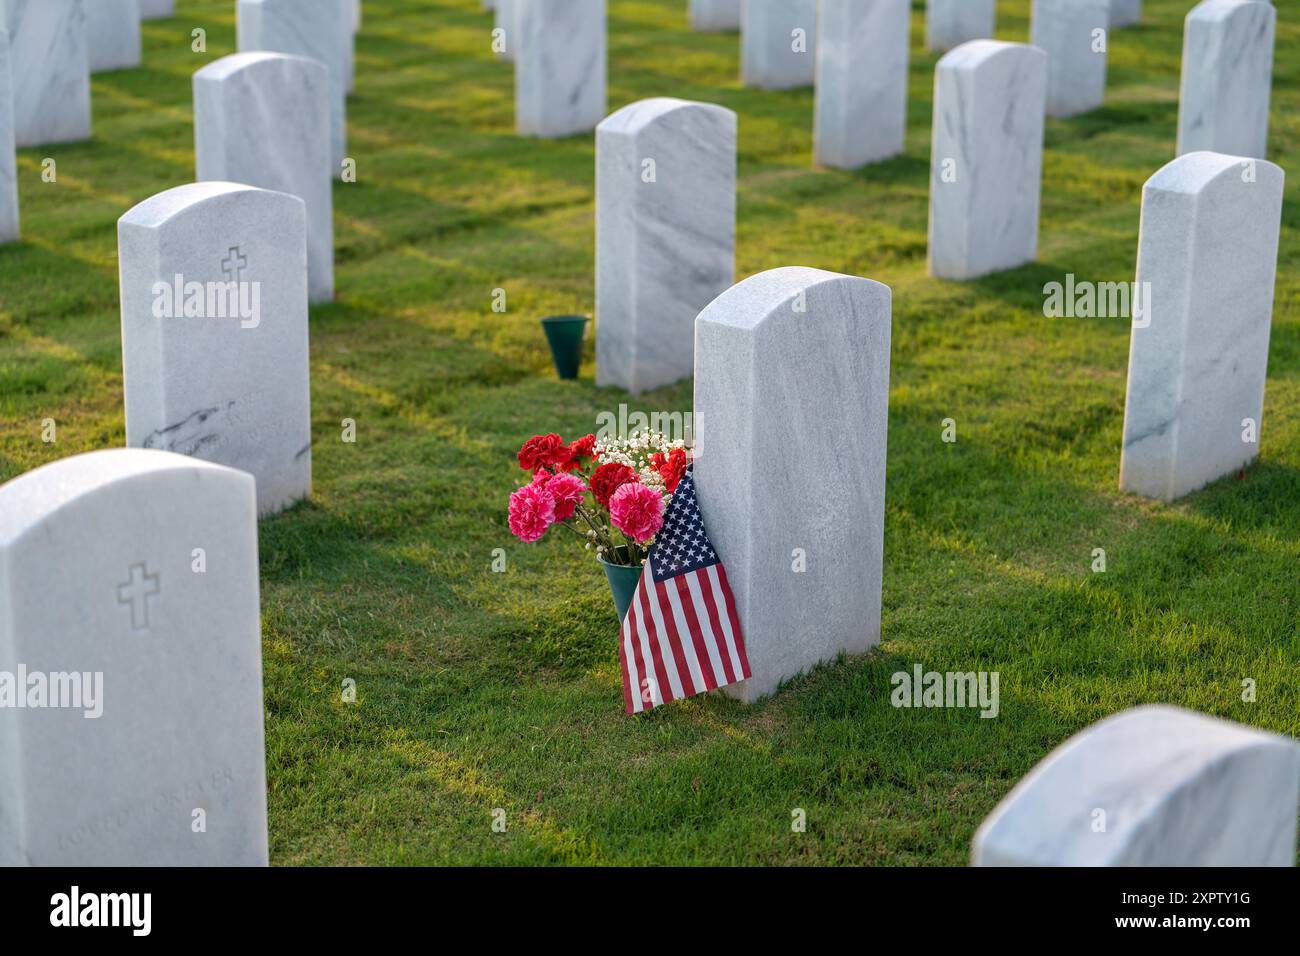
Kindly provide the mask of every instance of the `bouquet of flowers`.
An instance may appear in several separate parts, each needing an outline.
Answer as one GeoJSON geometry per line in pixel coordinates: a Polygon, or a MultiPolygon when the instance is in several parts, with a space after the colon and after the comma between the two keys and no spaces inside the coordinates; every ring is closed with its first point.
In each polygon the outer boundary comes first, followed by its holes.
{"type": "Polygon", "coordinates": [[[663,434],[639,431],[624,439],[599,440],[591,434],[566,444],[558,434],[535,436],[526,441],[517,455],[520,468],[531,474],[531,481],[516,490],[509,499],[508,527],[520,540],[531,543],[540,539],[552,525],[565,526],[585,540],[585,547],[607,564],[640,567],[663,524],[666,503],[689,466],[690,458],[682,440],[668,441],[663,434]]]}

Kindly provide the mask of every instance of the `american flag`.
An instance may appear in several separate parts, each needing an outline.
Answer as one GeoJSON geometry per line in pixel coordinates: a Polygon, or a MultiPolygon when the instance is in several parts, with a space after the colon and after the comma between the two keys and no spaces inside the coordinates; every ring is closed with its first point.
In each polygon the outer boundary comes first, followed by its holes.
{"type": "Polygon", "coordinates": [[[751,677],[736,607],[724,569],[706,533],[696,497],[692,468],[687,469],[667,506],[664,523],[651,549],[621,630],[620,657],[626,710],[630,715],[675,699],[692,696],[751,677]]]}

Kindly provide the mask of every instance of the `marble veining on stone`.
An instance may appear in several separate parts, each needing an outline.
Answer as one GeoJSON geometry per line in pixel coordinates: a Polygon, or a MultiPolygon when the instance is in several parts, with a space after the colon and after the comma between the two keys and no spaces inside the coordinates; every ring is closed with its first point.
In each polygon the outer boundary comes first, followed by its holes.
{"type": "Polygon", "coordinates": [[[906,126],[910,0],[822,0],[819,10],[814,125],[815,157],[823,166],[852,169],[896,155],[903,151],[906,126]]]}
{"type": "Polygon", "coordinates": [[[14,96],[14,136],[18,148],[85,140],[91,136],[91,109],[86,22],[84,0],[5,0],[1,3],[9,36],[14,96]]]}
{"type": "Polygon", "coordinates": [[[1189,13],[1185,22],[1177,152],[1181,154],[1199,150],[1209,150],[1234,155],[1264,158],[1267,152],[1270,96],[1277,10],[1269,3],[1261,0],[1204,0],[1189,13]]]}
{"type": "Polygon", "coordinates": [[[977,39],[948,52],[936,66],[932,141],[929,234],[929,270],[933,276],[949,279],[968,279],[1020,265],[1036,257],[1042,173],[1042,151],[1047,79],[1046,54],[1033,46],[977,39]]]}
{"type": "Polygon", "coordinates": [[[234,54],[215,61],[193,74],[196,154],[196,179],[244,183],[297,196],[306,203],[310,298],[313,303],[331,301],[334,287],[332,197],[329,136],[330,80],[325,66],[318,61],[290,55],[263,52],[234,54]]]}
{"type": "Polygon", "coordinates": [[[244,472],[165,452],[118,448],[63,458],[0,486],[0,672],[77,675],[95,703],[0,711],[0,866],[266,866],[268,856],[257,532],[254,481],[244,472]]]}
{"type": "Polygon", "coordinates": [[[1300,747],[1290,738],[1168,706],[1146,706],[1122,712],[1075,735],[1040,762],[989,815],[973,839],[973,866],[1294,866],[1296,858],[1297,804],[1300,800],[1300,747]]]}
{"type": "Polygon", "coordinates": [[[16,241],[20,235],[19,203],[17,181],[14,104],[14,89],[11,64],[12,59],[8,33],[3,28],[3,17],[0,15],[0,244],[16,241]]]}
{"type": "Polygon", "coordinates": [[[141,63],[141,13],[138,0],[85,0],[88,43],[88,60],[90,71],[96,73],[138,67],[141,63]]]}
{"type": "Polygon", "coordinates": [[[516,108],[517,130],[520,135],[544,138],[560,137],[593,130],[605,115],[607,107],[606,84],[606,0],[526,0],[512,17],[519,40],[516,44],[516,108]]]}
{"type": "Polygon", "coordinates": [[[871,280],[798,267],[775,269],[745,279],[717,298],[700,315],[696,323],[695,430],[698,455],[694,472],[699,504],[711,539],[726,568],[744,633],[753,677],[726,690],[748,703],[775,691],[780,683],[842,653],[862,653],[879,643],[891,322],[891,289],[871,280]]]}
{"type": "Polygon", "coordinates": [[[1199,151],[1181,156],[1158,171],[1144,186],[1136,279],[1148,313],[1132,327],[1120,485],[1124,489],[1150,498],[1177,499],[1247,465],[1258,455],[1279,243],[1284,177],[1282,169],[1270,162],[1199,151]]]}
{"type": "Polygon", "coordinates": [[[695,319],[702,309],[732,285],[735,265],[737,116],[730,110],[710,104],[667,98],[638,101],[612,114],[597,127],[596,376],[599,385],[617,385],[635,393],[690,377],[693,368],[695,319]]]}
{"type": "Polygon", "coordinates": [[[127,445],[186,454],[249,472],[256,480],[259,515],[271,515],[310,495],[311,482],[306,235],[305,205],[298,197],[233,183],[205,182],[173,188],[140,203],[121,218],[118,228],[127,445]],[[258,307],[252,319],[226,304],[204,301],[196,314],[174,307],[177,276],[187,294],[191,284],[237,284],[233,292],[258,307]],[[172,307],[160,309],[160,291],[172,307]]]}
{"type": "Polygon", "coordinates": [[[933,52],[945,52],[975,39],[990,39],[994,37],[996,17],[996,0],[926,0],[926,26],[927,48],[933,52]]]}
{"type": "Polygon", "coordinates": [[[352,82],[352,56],[353,42],[351,0],[237,0],[237,47],[240,52],[271,51],[314,59],[325,65],[329,76],[329,119],[332,177],[341,178],[347,151],[346,97],[352,82]]]}
{"type": "Polygon", "coordinates": [[[772,90],[796,88],[811,85],[815,80],[818,0],[744,0],[741,16],[741,42],[742,80],[745,85],[772,90]]]}
{"type": "Polygon", "coordinates": [[[1048,55],[1048,81],[1047,114],[1054,117],[1064,118],[1093,110],[1103,105],[1105,97],[1110,0],[1033,0],[1030,42],[1048,55]]]}

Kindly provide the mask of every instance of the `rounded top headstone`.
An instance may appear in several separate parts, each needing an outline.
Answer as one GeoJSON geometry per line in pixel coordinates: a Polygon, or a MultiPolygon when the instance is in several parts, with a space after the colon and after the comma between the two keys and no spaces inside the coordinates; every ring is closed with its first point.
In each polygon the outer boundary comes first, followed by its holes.
{"type": "Polygon", "coordinates": [[[697,321],[753,330],[767,323],[770,319],[787,314],[794,316],[801,314],[793,307],[796,300],[821,287],[839,286],[850,296],[858,294],[892,296],[889,287],[870,279],[845,275],[809,267],[780,267],[748,277],[721,294],[700,313],[697,321]]]}
{"type": "Polygon", "coordinates": [[[973,865],[1157,865],[1180,859],[1239,858],[1266,850],[1294,859],[1294,845],[1280,849],[1265,844],[1245,848],[1245,836],[1220,847],[1191,837],[1205,836],[1206,831],[1228,832],[1231,825],[1224,802],[1237,784],[1256,789],[1266,783],[1277,788],[1271,797],[1286,801],[1300,778],[1300,750],[1291,739],[1172,706],[1152,705],[1124,711],[1079,732],[1043,759],[997,806],[974,835],[972,858],[973,865]],[[1105,829],[1094,828],[1098,810],[1104,811],[1105,829]]]}
{"type": "Polygon", "coordinates": [[[1188,19],[1221,21],[1249,10],[1266,11],[1265,16],[1276,17],[1276,11],[1272,3],[1267,0],[1203,0],[1188,13],[1188,19]]]}
{"type": "Polygon", "coordinates": [[[244,70],[251,69],[260,70],[274,64],[284,65],[291,64],[299,65],[308,71],[318,71],[324,76],[328,77],[328,68],[318,60],[293,54],[268,51],[251,51],[228,54],[206,65],[194,73],[194,79],[220,81],[244,70]]]}
{"type": "Polygon", "coordinates": [[[254,495],[254,478],[246,472],[171,452],[141,449],[109,449],[67,457],[30,471],[0,486],[0,549],[16,541],[51,514],[110,485],[125,481],[146,480],[159,476],[187,472],[202,480],[247,483],[250,503],[254,495]]]}
{"type": "Polygon", "coordinates": [[[1202,150],[1186,153],[1169,162],[1150,177],[1145,185],[1146,189],[1197,195],[1217,180],[1228,177],[1242,181],[1242,177],[1248,169],[1255,181],[1270,181],[1283,178],[1285,174],[1281,167],[1266,160],[1202,150]]]}
{"type": "Polygon", "coordinates": [[[205,181],[175,187],[149,197],[130,209],[119,219],[119,223],[126,223],[147,228],[158,228],[178,218],[201,209],[206,203],[228,197],[249,194],[259,194],[261,201],[280,202],[293,207],[304,207],[303,201],[298,197],[287,193],[263,189],[245,184],[219,181],[205,181]]]}
{"type": "Polygon", "coordinates": [[[634,102],[623,107],[606,117],[596,128],[601,132],[611,132],[627,134],[634,134],[676,112],[685,109],[711,112],[730,118],[734,124],[736,116],[734,111],[716,104],[670,97],[653,97],[634,102]]]}
{"type": "Polygon", "coordinates": [[[1005,57],[1026,58],[1038,58],[1046,62],[1046,53],[1039,48],[1028,44],[986,39],[976,39],[964,43],[945,54],[936,65],[936,69],[971,71],[978,69],[988,63],[1005,57]]]}

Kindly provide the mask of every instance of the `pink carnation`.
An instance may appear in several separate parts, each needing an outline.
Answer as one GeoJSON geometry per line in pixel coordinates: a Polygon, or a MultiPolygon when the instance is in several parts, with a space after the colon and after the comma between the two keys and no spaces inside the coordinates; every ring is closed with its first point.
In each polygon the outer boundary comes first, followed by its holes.
{"type": "Polygon", "coordinates": [[[544,484],[535,483],[519,488],[511,495],[508,512],[508,523],[511,531],[522,541],[529,543],[539,540],[556,520],[556,502],[544,484]]]}
{"type": "Polygon", "coordinates": [[[610,499],[609,506],[612,522],[617,528],[640,544],[648,542],[662,527],[665,508],[665,501],[660,493],[638,482],[631,482],[620,486],[610,499]]]}
{"type": "Polygon", "coordinates": [[[562,521],[572,517],[578,504],[583,502],[587,488],[585,482],[575,475],[568,473],[561,473],[549,477],[544,481],[545,490],[553,499],[555,506],[554,512],[556,521],[562,521]]]}

